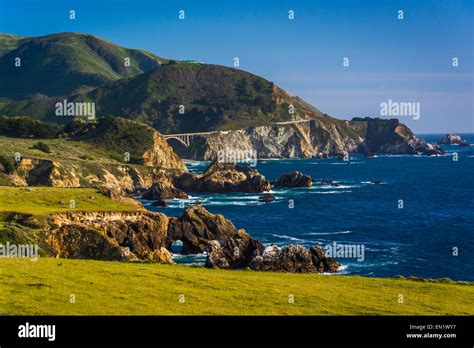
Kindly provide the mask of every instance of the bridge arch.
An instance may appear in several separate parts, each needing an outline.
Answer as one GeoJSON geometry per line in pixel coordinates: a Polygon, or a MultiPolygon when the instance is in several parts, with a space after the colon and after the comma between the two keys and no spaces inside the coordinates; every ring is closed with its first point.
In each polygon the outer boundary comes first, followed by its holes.
{"type": "Polygon", "coordinates": [[[169,136],[164,136],[165,140],[167,141],[170,139],[174,139],[176,140],[186,147],[189,147],[190,143],[190,141],[189,136],[171,135],[169,136]]]}

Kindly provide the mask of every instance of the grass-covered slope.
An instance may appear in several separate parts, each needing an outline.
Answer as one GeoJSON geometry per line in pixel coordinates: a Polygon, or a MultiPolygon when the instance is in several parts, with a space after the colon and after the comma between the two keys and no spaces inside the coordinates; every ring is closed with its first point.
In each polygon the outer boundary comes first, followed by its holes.
{"type": "Polygon", "coordinates": [[[263,272],[216,270],[172,265],[146,264],[40,258],[36,262],[29,259],[0,259],[0,315],[472,315],[474,311],[474,286],[448,283],[425,282],[400,279],[380,279],[351,276],[330,276],[311,274],[294,274],[263,272]],[[403,295],[403,303],[399,303],[399,294],[403,295]],[[70,303],[71,295],[75,297],[75,303],[70,303]],[[288,301],[293,294],[294,304],[288,301]]]}
{"type": "Polygon", "coordinates": [[[2,78],[0,84],[0,97],[20,99],[32,94],[38,93],[50,96],[66,95],[81,90],[87,90],[124,77],[133,76],[157,67],[167,61],[144,51],[124,48],[92,35],[73,33],[59,33],[40,37],[21,37],[5,34],[0,34],[0,74],[2,78]],[[21,58],[21,67],[14,66],[16,57],[21,58]],[[125,66],[125,58],[129,58],[130,66],[125,66]]]}
{"type": "Polygon", "coordinates": [[[24,158],[34,158],[62,162],[75,162],[79,164],[110,163],[115,164],[119,163],[134,164],[184,170],[185,166],[164,139],[151,127],[134,121],[121,118],[105,117],[96,122],[87,122],[81,119],[77,119],[62,127],[26,117],[10,117],[0,116],[0,156],[13,161],[14,155],[18,153],[24,158]],[[45,152],[37,148],[39,143],[45,144],[49,151],[45,152]],[[130,158],[126,158],[125,154],[129,154],[130,158]]]}
{"type": "Polygon", "coordinates": [[[157,133],[155,129],[147,125],[127,119],[113,117],[109,116],[100,119],[99,122],[92,124],[86,133],[73,137],[77,141],[81,141],[122,157],[125,151],[130,154],[130,163],[156,165],[159,163],[148,163],[148,159],[144,158],[144,154],[152,150],[158,152],[156,156],[161,158],[162,162],[165,158],[169,158],[166,162],[173,163],[175,168],[179,168],[184,169],[184,165],[178,157],[173,153],[172,149],[164,139],[157,133]]]}
{"type": "Polygon", "coordinates": [[[29,188],[0,186],[0,213],[18,212],[24,214],[31,214],[36,215],[47,214],[55,212],[80,211],[125,211],[137,209],[137,204],[133,204],[131,200],[125,200],[118,202],[107,197],[93,188],[68,188],[46,187],[33,187],[29,188]],[[74,201],[74,208],[71,207],[71,201],[74,201]]]}

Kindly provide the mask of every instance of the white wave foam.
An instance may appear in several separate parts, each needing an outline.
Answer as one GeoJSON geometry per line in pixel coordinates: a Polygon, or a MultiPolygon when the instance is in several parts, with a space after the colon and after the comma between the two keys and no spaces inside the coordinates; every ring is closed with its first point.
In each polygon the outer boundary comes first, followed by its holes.
{"type": "Polygon", "coordinates": [[[349,230],[345,230],[347,231],[328,232],[317,232],[307,233],[307,235],[331,235],[344,234],[348,234],[353,232],[349,230]]]}
{"type": "Polygon", "coordinates": [[[221,195],[223,196],[219,196],[219,199],[222,200],[258,200],[260,196],[227,196],[221,195]]]}
{"type": "Polygon", "coordinates": [[[362,186],[360,185],[336,185],[338,186],[330,185],[323,185],[321,186],[313,186],[314,188],[327,189],[340,189],[357,188],[362,186]]]}
{"type": "Polygon", "coordinates": [[[348,165],[357,164],[363,164],[366,162],[360,161],[349,161],[347,162],[341,162],[329,163],[329,165],[346,165],[350,164],[348,165]]]}
{"type": "Polygon", "coordinates": [[[350,193],[353,191],[349,190],[345,190],[347,191],[342,190],[340,191],[323,191],[315,192],[313,193],[320,194],[335,194],[346,193],[350,193]]]}
{"type": "Polygon", "coordinates": [[[257,201],[249,201],[245,202],[239,201],[224,201],[226,202],[220,201],[210,201],[204,205],[211,206],[227,206],[231,205],[238,206],[251,206],[267,204],[268,203],[257,201]]]}
{"type": "Polygon", "coordinates": [[[284,235],[271,234],[273,235],[271,236],[277,237],[282,239],[286,239],[294,241],[303,242],[307,242],[311,243],[313,241],[298,238],[290,236],[284,235]]]}

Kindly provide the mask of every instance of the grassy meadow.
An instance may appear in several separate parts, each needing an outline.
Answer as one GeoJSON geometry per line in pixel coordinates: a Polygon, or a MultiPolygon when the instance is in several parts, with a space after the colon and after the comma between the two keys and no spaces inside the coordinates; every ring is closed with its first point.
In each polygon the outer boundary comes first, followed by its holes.
{"type": "Polygon", "coordinates": [[[0,259],[0,315],[474,315],[474,286],[455,283],[427,282],[393,278],[378,279],[353,276],[342,276],[311,274],[291,274],[266,272],[218,270],[184,266],[143,263],[127,263],[46,258],[39,258],[36,262],[29,259],[0,259]],[[403,295],[403,303],[399,303],[399,294],[403,295]]]}
{"type": "Polygon", "coordinates": [[[37,215],[47,214],[55,212],[76,211],[94,211],[101,210],[105,211],[134,210],[138,206],[131,201],[124,200],[123,202],[115,201],[105,196],[93,188],[67,188],[45,187],[28,187],[30,188],[18,187],[0,186],[0,213],[5,212],[16,212],[37,215]],[[75,204],[75,208],[69,207],[72,199],[75,204]]]}

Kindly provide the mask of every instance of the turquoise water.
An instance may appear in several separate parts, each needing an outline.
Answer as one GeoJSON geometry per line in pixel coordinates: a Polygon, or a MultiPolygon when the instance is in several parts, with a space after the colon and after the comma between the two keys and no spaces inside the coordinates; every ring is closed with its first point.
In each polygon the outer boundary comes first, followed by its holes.
{"type": "MultiPolygon", "coordinates": [[[[258,160],[257,169],[269,179],[278,178],[282,173],[297,170],[310,175],[316,180],[333,179],[338,186],[325,185],[318,183],[311,189],[274,189],[275,201],[271,203],[258,202],[259,194],[192,194],[190,200],[171,200],[168,208],[146,207],[174,216],[182,215],[183,205],[200,200],[210,212],[223,214],[239,228],[244,228],[254,237],[267,244],[283,245],[293,243],[309,246],[319,244],[324,247],[335,242],[341,244],[355,244],[364,247],[364,261],[359,261],[355,258],[338,258],[343,266],[340,273],[380,277],[400,275],[436,278],[447,277],[458,280],[474,280],[473,176],[474,164],[474,147],[444,146],[446,156],[434,157],[403,155],[397,156],[385,155],[369,158],[353,155],[349,163],[334,159],[258,160]],[[458,152],[459,161],[453,161],[453,152],[458,152]],[[383,184],[372,184],[372,180],[382,180],[383,184]],[[456,246],[459,255],[453,256],[453,250],[456,246]],[[399,208],[402,199],[404,208],[399,208]]],[[[177,262],[203,262],[203,255],[185,257],[176,255],[177,262]]],[[[191,171],[199,172],[205,169],[208,162],[191,162],[187,164],[191,171]]],[[[443,135],[424,135],[426,141],[438,141],[443,135]]],[[[466,134],[461,136],[474,144],[474,134],[466,134]]]]}

